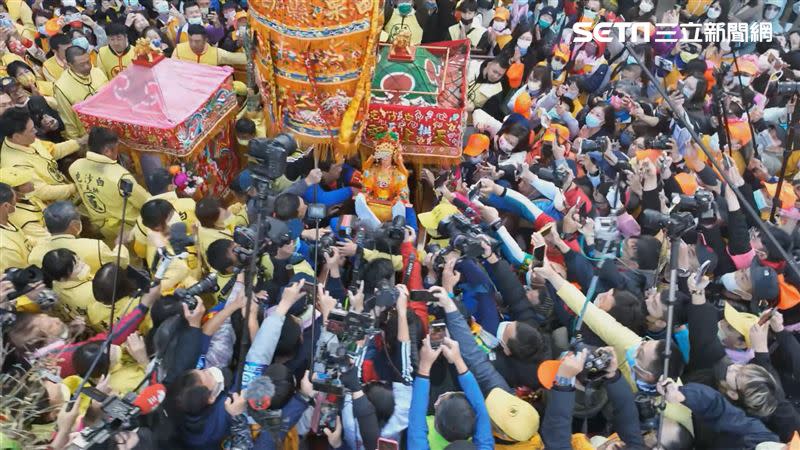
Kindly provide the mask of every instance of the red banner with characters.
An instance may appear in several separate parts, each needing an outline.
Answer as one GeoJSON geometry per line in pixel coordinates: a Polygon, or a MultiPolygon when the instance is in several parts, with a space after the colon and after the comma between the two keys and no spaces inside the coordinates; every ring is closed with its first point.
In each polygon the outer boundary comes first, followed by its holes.
{"type": "Polygon", "coordinates": [[[428,158],[432,157],[451,158],[460,158],[465,118],[464,109],[407,106],[384,104],[371,104],[368,118],[369,122],[367,126],[363,137],[366,145],[372,147],[375,140],[375,136],[391,130],[399,134],[404,156],[428,158]]]}

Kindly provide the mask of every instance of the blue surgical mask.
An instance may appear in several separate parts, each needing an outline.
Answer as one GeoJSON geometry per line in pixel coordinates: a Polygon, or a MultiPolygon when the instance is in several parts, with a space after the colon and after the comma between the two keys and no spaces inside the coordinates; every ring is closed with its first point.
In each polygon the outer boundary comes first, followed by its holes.
{"type": "Polygon", "coordinates": [[[437,9],[438,6],[436,1],[426,1],[425,4],[426,9],[430,10],[434,10],[437,9]]]}
{"type": "Polygon", "coordinates": [[[89,50],[90,44],[87,38],[85,37],[80,37],[72,40],[72,44],[76,46],[80,47],[85,50],[89,50]]]}
{"type": "Polygon", "coordinates": [[[191,25],[201,25],[203,24],[203,20],[202,17],[194,17],[190,18],[187,18],[187,22],[191,25]]]}
{"type": "Polygon", "coordinates": [[[598,127],[601,125],[601,121],[595,116],[591,114],[588,114],[585,119],[585,123],[588,127],[595,128],[593,127],[598,127]]]}
{"type": "Polygon", "coordinates": [[[45,26],[44,25],[40,25],[37,29],[40,35],[45,36],[47,35],[45,26]]]}
{"type": "Polygon", "coordinates": [[[161,39],[155,39],[151,41],[151,45],[153,48],[160,49],[162,44],[162,43],[161,39]]]}
{"type": "Polygon", "coordinates": [[[637,365],[636,362],[636,354],[641,343],[642,342],[629,348],[626,351],[625,357],[630,369],[631,376],[636,384],[639,391],[646,394],[657,394],[656,386],[638,379],[635,369],[637,365]]]}
{"type": "Polygon", "coordinates": [[[597,12],[594,11],[587,8],[586,7],[583,11],[583,16],[588,19],[593,20],[597,17],[597,12]]]}
{"type": "Polygon", "coordinates": [[[515,0],[515,4],[519,6],[529,5],[529,0],[515,0]]]}
{"type": "Polygon", "coordinates": [[[507,326],[512,322],[507,321],[503,321],[498,324],[497,331],[495,335],[502,343],[503,340],[503,335],[507,326]]]}
{"type": "Polygon", "coordinates": [[[521,56],[525,56],[527,54],[528,48],[529,47],[522,47],[519,45],[517,45],[517,49],[518,49],[521,56]]]}
{"type": "Polygon", "coordinates": [[[477,165],[482,162],[484,158],[483,154],[472,157],[468,156],[465,157],[465,163],[472,165],[477,165]]]}
{"type": "Polygon", "coordinates": [[[139,6],[140,5],[139,0],[125,0],[125,2],[124,2],[128,7],[132,7],[134,8],[139,6]]]}
{"type": "Polygon", "coordinates": [[[545,29],[549,28],[551,26],[551,22],[548,21],[543,19],[539,19],[538,22],[540,28],[545,29]]]}

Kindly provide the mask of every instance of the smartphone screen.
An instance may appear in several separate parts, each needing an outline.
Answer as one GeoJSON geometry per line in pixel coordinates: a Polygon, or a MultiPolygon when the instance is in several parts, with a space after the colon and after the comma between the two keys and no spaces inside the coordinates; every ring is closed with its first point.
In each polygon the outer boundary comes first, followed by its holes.
{"type": "Polygon", "coordinates": [[[380,438],[378,441],[378,450],[398,450],[399,448],[397,441],[385,438],[380,438]]]}
{"type": "Polygon", "coordinates": [[[443,321],[432,322],[430,329],[430,341],[432,349],[437,349],[442,343],[446,334],[446,325],[443,321]]]}
{"type": "Polygon", "coordinates": [[[435,296],[430,292],[426,290],[410,290],[410,301],[432,302],[436,302],[435,296]]]}

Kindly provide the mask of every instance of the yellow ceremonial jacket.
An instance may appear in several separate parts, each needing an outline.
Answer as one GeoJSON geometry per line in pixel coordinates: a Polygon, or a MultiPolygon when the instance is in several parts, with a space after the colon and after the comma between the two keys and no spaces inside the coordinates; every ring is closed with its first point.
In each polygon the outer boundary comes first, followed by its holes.
{"type": "MultiPolygon", "coordinates": [[[[111,312],[111,306],[95,300],[86,305],[88,311],[86,316],[88,325],[99,332],[107,331],[109,327],[109,320],[111,312]]],[[[116,301],[114,312],[114,321],[117,321],[126,314],[134,310],[140,304],[141,298],[135,298],[125,297],[116,301]]],[[[138,331],[143,335],[147,334],[152,327],[152,322],[149,313],[139,326],[138,331]]]]}
{"type": "Polygon", "coordinates": [[[140,185],[136,181],[132,174],[115,161],[103,155],[89,151],[85,157],[74,162],[69,168],[69,173],[88,212],[89,217],[93,224],[103,229],[108,229],[112,236],[117,233],[121,218],[123,201],[119,188],[120,182],[124,178],[132,182],[134,187],[125,211],[127,224],[133,225],[139,214],[139,210],[149,197],[149,193],[140,185]]]}
{"type": "Polygon", "coordinates": [[[391,18],[384,26],[383,30],[386,34],[384,41],[387,42],[391,42],[396,35],[403,29],[408,29],[411,33],[411,45],[419,45],[421,42],[423,33],[423,29],[418,22],[414,13],[404,17],[397,13],[393,13],[391,18]]]}
{"type": "Polygon", "coordinates": [[[4,273],[9,268],[23,268],[28,267],[27,261],[27,257],[30,250],[23,233],[17,227],[10,223],[4,225],[0,224],[0,273],[4,273]]]}
{"type": "Polygon", "coordinates": [[[206,256],[208,249],[212,243],[220,239],[225,239],[232,240],[234,235],[228,230],[221,230],[213,228],[207,228],[202,226],[198,226],[197,243],[200,250],[200,254],[203,264],[206,269],[210,269],[206,256]]]}
{"type": "MultiPolygon", "coordinates": [[[[147,201],[159,199],[167,200],[173,207],[178,215],[180,220],[186,224],[188,230],[192,230],[196,222],[195,209],[196,204],[194,200],[190,198],[179,198],[174,191],[171,191],[149,197],[147,201]]],[[[134,243],[133,248],[136,255],[141,258],[145,258],[147,243],[147,235],[150,229],[143,224],[141,218],[137,218],[134,228],[134,243]]],[[[192,247],[189,248],[190,256],[189,261],[192,262],[192,247]]],[[[196,259],[193,266],[196,267],[196,259]]]]}
{"type": "MultiPolygon", "coordinates": [[[[102,265],[108,263],[116,263],[117,248],[112,249],[102,240],[86,238],[76,238],[75,236],[67,234],[61,234],[55,235],[50,239],[39,244],[32,249],[27,259],[29,264],[41,266],[44,255],[51,250],[64,248],[72,251],[84,262],[90,267],[90,273],[96,273],[102,265]]],[[[129,253],[126,247],[122,246],[120,257],[120,266],[124,268],[128,266],[130,258],[129,253]]]]}
{"type": "Polygon", "coordinates": [[[54,84],[66,69],[66,64],[62,65],[58,60],[55,55],[46,60],[43,64],[43,74],[46,80],[50,82],[54,84]]]}
{"type": "Polygon", "coordinates": [[[477,80],[481,73],[481,66],[483,61],[479,60],[475,60],[469,62],[467,83],[468,81],[467,99],[469,104],[475,109],[481,108],[486,102],[491,97],[502,91],[502,83],[478,83],[477,80]]]}
{"type": "Polygon", "coordinates": [[[54,90],[54,94],[57,104],[60,116],[65,126],[65,134],[67,138],[72,139],[79,138],[87,133],[72,107],[78,103],[93,95],[109,81],[103,71],[93,66],[88,77],[84,77],[75,73],[70,68],[64,71],[55,83],[54,90]]]}
{"type": "Polygon", "coordinates": [[[116,76],[120,72],[129,66],[132,62],[134,54],[133,49],[130,45],[122,55],[117,55],[108,45],[98,48],[97,65],[103,71],[105,75],[109,80],[116,76]]]}
{"type": "Polygon", "coordinates": [[[6,138],[0,150],[0,167],[16,167],[32,171],[33,177],[34,190],[30,195],[46,203],[61,200],[68,200],[75,192],[75,188],[60,171],[57,164],[57,160],[78,150],[80,146],[76,141],[70,140],[56,144],[38,139],[30,146],[17,145],[6,138]]]}
{"type": "MultiPolygon", "coordinates": [[[[75,318],[80,317],[86,318],[91,304],[97,302],[93,295],[92,284],[92,277],[90,276],[85,280],[53,281],[53,290],[59,298],[57,310],[62,319],[68,322],[75,318]]],[[[106,330],[93,329],[97,332],[108,331],[106,330]]]]}
{"type": "Polygon", "coordinates": [[[22,0],[6,0],[5,3],[6,8],[10,17],[13,22],[21,22],[25,29],[28,33],[35,36],[36,32],[36,27],[33,21],[32,10],[26,2],[22,0]]]}
{"type": "Polygon", "coordinates": [[[207,44],[205,51],[199,55],[193,52],[190,47],[188,42],[184,42],[176,45],[176,47],[171,58],[203,64],[214,66],[227,65],[237,65],[241,66],[246,65],[247,62],[245,53],[233,53],[207,44]]]}
{"type": "Polygon", "coordinates": [[[50,239],[51,235],[47,230],[44,223],[43,216],[44,203],[33,196],[28,199],[18,198],[14,212],[10,215],[8,220],[16,227],[22,231],[30,246],[35,246],[40,243],[50,239]]]}
{"type": "MultiPolygon", "coordinates": [[[[472,48],[477,47],[487,30],[484,28],[479,26],[475,26],[470,29],[466,36],[466,38],[470,40],[472,48]]],[[[461,24],[459,23],[451,26],[448,30],[452,40],[459,40],[461,33],[461,24]]]]}

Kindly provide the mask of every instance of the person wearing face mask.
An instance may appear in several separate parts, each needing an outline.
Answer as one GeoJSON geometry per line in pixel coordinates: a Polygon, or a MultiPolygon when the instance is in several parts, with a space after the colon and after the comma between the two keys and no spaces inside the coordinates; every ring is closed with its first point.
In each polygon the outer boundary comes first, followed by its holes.
{"type": "MultiPolygon", "coordinates": [[[[64,248],[48,251],[42,260],[41,267],[47,278],[52,284],[52,288],[59,298],[58,312],[61,319],[68,322],[78,317],[86,317],[92,304],[96,303],[92,289],[92,281],[94,277],[90,267],[84,262],[72,251],[64,248]]],[[[94,331],[103,332],[102,328],[94,331]]]]}
{"type": "Polygon", "coordinates": [[[177,44],[171,58],[214,66],[228,65],[235,66],[244,66],[248,62],[245,53],[234,52],[230,52],[214,46],[209,43],[208,36],[205,28],[199,25],[190,25],[187,32],[189,36],[188,42],[177,44]]]}
{"type": "Polygon", "coordinates": [[[382,42],[391,42],[398,33],[402,30],[408,30],[411,34],[411,45],[418,45],[422,42],[423,36],[423,29],[417,16],[412,0],[393,0],[393,2],[387,2],[387,7],[392,4],[394,9],[389,9],[385,14],[385,24],[383,29],[382,38],[382,42]]]}
{"type": "Polygon", "coordinates": [[[449,27],[450,40],[469,39],[473,51],[479,54],[487,54],[490,48],[490,43],[487,30],[480,25],[476,19],[478,5],[476,0],[464,0],[457,6],[456,10],[460,15],[460,23],[449,27]]]}
{"type": "Polygon", "coordinates": [[[9,222],[22,232],[32,247],[50,238],[50,234],[45,227],[43,215],[44,203],[30,195],[34,189],[30,172],[20,168],[6,167],[0,170],[0,183],[4,183],[12,187],[15,192],[17,200],[15,210],[8,218],[9,222]]]}
{"type": "Polygon", "coordinates": [[[493,54],[499,54],[502,49],[512,40],[512,32],[508,25],[509,25],[510,12],[506,8],[498,7],[494,13],[494,17],[491,22],[488,34],[490,45],[493,49],[493,54]]]}
{"type": "Polygon", "coordinates": [[[637,4],[633,4],[625,10],[624,17],[628,20],[635,22],[648,21],[655,17],[656,0],[643,0],[637,4]]]}
{"type": "Polygon", "coordinates": [[[204,20],[201,8],[196,2],[189,0],[183,4],[183,15],[171,13],[172,18],[166,26],[166,30],[167,36],[175,45],[189,41],[188,29],[190,25],[199,25],[204,27],[210,44],[214,45],[224,38],[225,32],[223,27],[208,23],[204,20]]]}
{"type": "Polygon", "coordinates": [[[783,25],[781,19],[786,6],[786,0],[765,0],[762,15],[764,21],[772,23],[774,32],[776,33],[783,29],[783,25]]]}
{"type": "Polygon", "coordinates": [[[130,229],[134,225],[140,209],[149,196],[148,191],[138,184],[130,172],[119,164],[119,138],[114,131],[101,127],[95,127],[90,130],[88,142],[89,148],[85,158],[78,159],[69,168],[70,175],[76,182],[76,186],[88,213],[89,220],[108,241],[113,240],[117,235],[122,217],[123,198],[118,188],[123,179],[130,181],[134,185],[131,194],[128,198],[125,211],[126,229],[130,229]]]}
{"type": "Polygon", "coordinates": [[[128,265],[130,260],[128,251],[125,246],[110,248],[103,240],[79,237],[82,230],[81,217],[76,208],[72,203],[64,201],[58,201],[45,208],[43,212],[44,220],[47,230],[53,238],[41,242],[32,249],[28,257],[27,265],[41,266],[45,254],[54,249],[67,249],[75,253],[79,259],[87,264],[91,273],[96,273],[105,263],[116,262],[117,250],[121,248],[120,263],[125,269],[128,265]]]}
{"type": "Polygon", "coordinates": [[[33,20],[33,13],[29,5],[23,0],[7,0],[4,4],[10,18],[14,22],[21,22],[24,28],[23,36],[31,38],[36,35],[36,27],[33,20]]]}

